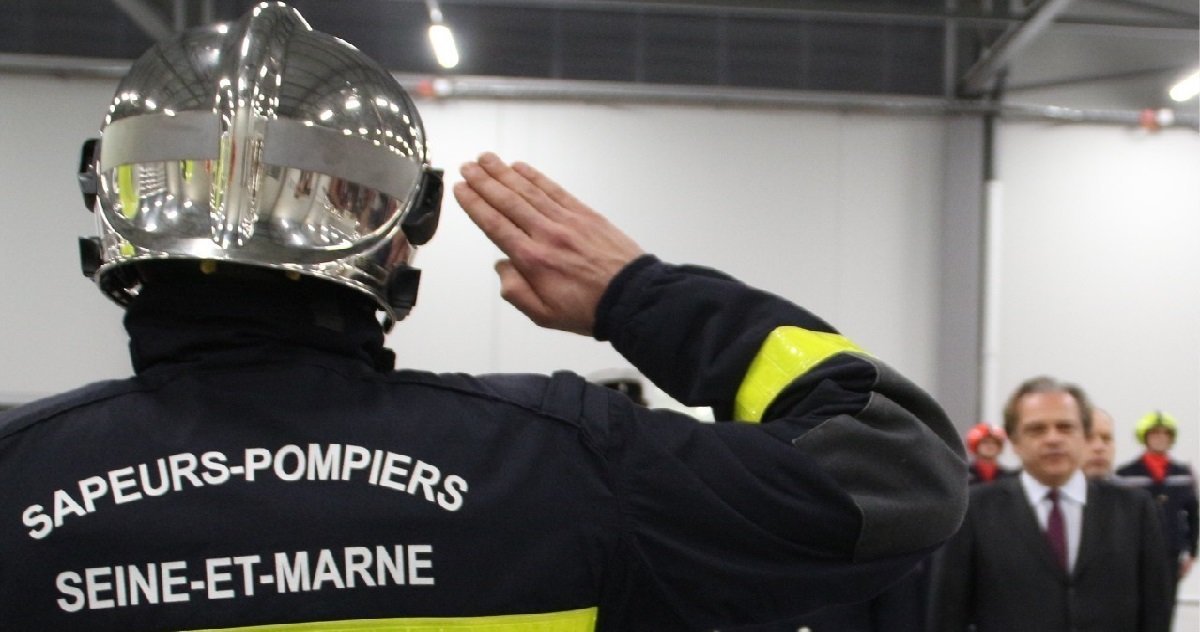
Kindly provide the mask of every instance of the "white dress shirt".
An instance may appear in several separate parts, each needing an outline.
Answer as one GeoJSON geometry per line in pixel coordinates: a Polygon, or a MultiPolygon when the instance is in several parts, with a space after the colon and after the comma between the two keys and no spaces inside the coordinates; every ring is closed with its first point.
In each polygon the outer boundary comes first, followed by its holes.
{"type": "MultiPolygon", "coordinates": [[[[1064,519],[1068,558],[1068,569],[1073,570],[1078,554],[1082,530],[1083,507],[1086,503],[1087,489],[1087,481],[1082,471],[1077,470],[1067,482],[1059,488],[1059,506],[1064,519]]],[[[1021,484],[1027,500],[1034,511],[1041,531],[1045,532],[1052,504],[1047,495],[1051,488],[1040,483],[1024,470],[1020,474],[1021,484]]]]}

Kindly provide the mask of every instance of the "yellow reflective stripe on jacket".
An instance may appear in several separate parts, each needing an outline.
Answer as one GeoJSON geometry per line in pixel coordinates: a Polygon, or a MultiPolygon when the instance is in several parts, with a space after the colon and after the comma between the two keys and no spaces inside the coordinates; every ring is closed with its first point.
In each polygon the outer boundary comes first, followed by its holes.
{"type": "Polygon", "coordinates": [[[752,361],[736,396],[734,410],[734,419],[741,421],[760,422],[765,411],[780,393],[797,378],[830,357],[843,352],[865,352],[842,335],[811,331],[796,326],[783,326],[775,329],[768,335],[758,353],[752,361]]]}
{"type": "MultiPolygon", "coordinates": [[[[220,628],[221,632],[365,632],[369,631],[382,632],[592,632],[595,628],[597,608],[593,608],[547,613],[467,617],[429,618],[366,619],[288,624],[275,624],[234,628],[220,628]]],[[[216,632],[216,629],[191,631],[194,632],[216,632]]]]}

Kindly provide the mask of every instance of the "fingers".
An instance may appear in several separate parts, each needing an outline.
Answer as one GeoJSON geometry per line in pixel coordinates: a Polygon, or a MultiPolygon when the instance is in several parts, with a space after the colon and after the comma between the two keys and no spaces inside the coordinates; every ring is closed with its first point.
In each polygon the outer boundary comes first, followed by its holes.
{"type": "Polygon", "coordinates": [[[616,273],[642,252],[636,243],[553,181],[530,166],[519,163],[511,167],[492,153],[484,153],[478,160],[464,164],[461,170],[464,180],[453,187],[455,196],[472,221],[508,256],[495,267],[501,282],[501,296],[539,326],[584,334],[592,332],[597,303],[616,273]]]}
{"type": "Polygon", "coordinates": [[[500,250],[510,255],[522,248],[524,244],[530,240],[529,236],[481,196],[467,182],[458,182],[453,189],[455,198],[468,216],[500,250]]]}
{"type": "Polygon", "coordinates": [[[523,198],[530,206],[544,216],[554,220],[560,219],[564,209],[543,190],[513,166],[510,166],[493,153],[487,152],[480,156],[478,163],[490,175],[523,198]]]}
{"type": "Polygon", "coordinates": [[[465,163],[460,170],[464,180],[453,188],[455,196],[468,215],[505,254],[519,259],[520,253],[528,250],[530,239],[536,240],[561,231],[554,225],[565,219],[568,212],[541,187],[545,187],[564,199],[575,200],[555,183],[527,165],[522,169],[539,179],[540,187],[490,151],[479,156],[478,161],[465,163]]]}
{"type": "Polygon", "coordinates": [[[517,162],[512,165],[512,169],[531,183],[552,200],[558,204],[569,209],[586,209],[586,206],[556,182],[533,167],[523,162],[517,162]]]}
{"type": "Polygon", "coordinates": [[[528,235],[536,236],[552,229],[552,224],[564,220],[565,210],[545,192],[492,153],[488,152],[481,155],[478,160],[464,164],[461,169],[464,180],[482,199],[528,235]]]}
{"type": "MultiPolygon", "coordinates": [[[[546,217],[527,200],[516,187],[520,183],[512,182],[513,178],[520,178],[505,165],[492,164],[492,172],[485,168],[482,162],[467,162],[459,169],[464,182],[486,203],[527,234],[533,235],[538,233],[547,221],[546,217]],[[497,176],[504,177],[508,182],[500,180],[497,176]],[[508,176],[505,172],[513,174],[508,176]]],[[[526,182],[527,187],[533,188],[526,182]]]]}

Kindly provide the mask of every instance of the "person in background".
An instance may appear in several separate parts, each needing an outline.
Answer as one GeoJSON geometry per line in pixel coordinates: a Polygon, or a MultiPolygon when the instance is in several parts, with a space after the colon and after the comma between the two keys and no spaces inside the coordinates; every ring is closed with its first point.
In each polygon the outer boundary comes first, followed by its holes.
{"type": "Polygon", "coordinates": [[[1099,408],[1093,408],[1091,433],[1088,437],[1086,456],[1082,466],[1085,476],[1090,479],[1098,479],[1103,480],[1112,478],[1114,474],[1115,444],[1114,439],[1114,420],[1108,412],[1099,408]]]}
{"type": "Polygon", "coordinates": [[[1135,424],[1135,435],[1146,451],[1138,458],[1117,468],[1116,475],[1122,484],[1146,490],[1155,499],[1162,511],[1165,542],[1170,559],[1177,562],[1178,572],[1174,574],[1176,586],[1190,571],[1197,555],[1198,531],[1197,483],[1193,471],[1188,465],[1171,459],[1169,454],[1177,438],[1179,424],[1171,414],[1156,410],[1145,415],[1135,424]]]}
{"type": "MultiPolygon", "coordinates": [[[[414,306],[419,278],[412,255],[437,229],[442,189],[417,108],[389,71],[335,36],[314,31],[295,9],[273,2],[259,4],[237,23],[199,28],[160,43],[134,63],[107,107],[99,145],[86,150],[79,179],[100,234],[82,241],[83,270],[124,312],[135,376],[92,384],[0,414],[0,626],[7,632],[250,629],[554,632],[708,630],[724,625],[776,620],[870,597],[900,579],[952,534],[963,519],[967,496],[965,454],[952,424],[933,397],[798,305],[709,268],[665,263],[540,171],[486,152],[460,166],[452,192],[463,212],[504,255],[495,266],[500,295],[536,325],[607,342],[648,378],[685,404],[714,406],[722,423],[706,424],[676,412],[647,409],[574,373],[476,376],[398,369],[384,333],[414,306]]],[[[681,199],[675,222],[687,222],[687,201],[681,199]]],[[[27,275],[56,269],[31,265],[27,275]]]]}
{"type": "Polygon", "coordinates": [[[1000,477],[1012,475],[1012,471],[1001,466],[998,462],[998,458],[1002,452],[1006,441],[1006,433],[1001,427],[982,422],[977,424],[967,433],[966,440],[968,451],[973,457],[969,469],[969,484],[988,483],[1000,477]]]}
{"type": "Polygon", "coordinates": [[[1090,632],[1167,632],[1171,621],[1168,568],[1156,506],[1145,493],[1100,481],[1087,481],[1081,470],[1091,418],[1090,405],[1082,388],[1047,377],[1036,377],[1022,383],[1009,398],[1004,410],[1005,429],[1023,466],[1019,475],[972,487],[967,517],[959,532],[941,549],[934,564],[928,625],[931,632],[1060,632],[1074,630],[1090,632]]]}

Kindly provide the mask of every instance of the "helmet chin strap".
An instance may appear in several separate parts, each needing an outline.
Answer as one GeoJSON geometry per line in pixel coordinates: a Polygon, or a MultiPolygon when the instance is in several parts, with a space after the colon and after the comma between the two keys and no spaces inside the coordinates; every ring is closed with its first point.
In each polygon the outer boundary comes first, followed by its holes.
{"type": "MultiPolygon", "coordinates": [[[[439,224],[441,204],[444,190],[443,179],[443,170],[425,167],[413,206],[405,215],[400,226],[411,246],[424,245],[432,238],[439,224]]],[[[406,264],[397,268],[388,280],[387,291],[387,301],[393,312],[395,320],[389,315],[382,323],[385,331],[390,331],[395,322],[404,319],[415,305],[421,276],[420,270],[406,264]]]]}
{"type": "MultiPolygon", "coordinates": [[[[83,197],[84,204],[88,211],[93,212],[98,198],[99,184],[99,178],[96,172],[96,159],[98,152],[99,138],[90,138],[83,142],[77,176],[79,186],[83,197]]],[[[79,237],[78,241],[81,269],[84,276],[91,280],[102,264],[102,247],[99,237],[79,237]]]]}
{"type": "Polygon", "coordinates": [[[416,302],[421,273],[419,269],[406,265],[402,265],[393,272],[388,284],[388,302],[395,315],[395,321],[390,315],[385,318],[382,324],[385,331],[390,331],[395,322],[402,320],[407,316],[416,302]]]}
{"type": "Polygon", "coordinates": [[[410,244],[417,246],[424,245],[432,238],[439,224],[440,211],[444,188],[443,181],[443,170],[426,166],[423,171],[421,181],[412,207],[405,215],[400,225],[410,244]]]}

